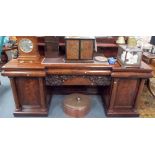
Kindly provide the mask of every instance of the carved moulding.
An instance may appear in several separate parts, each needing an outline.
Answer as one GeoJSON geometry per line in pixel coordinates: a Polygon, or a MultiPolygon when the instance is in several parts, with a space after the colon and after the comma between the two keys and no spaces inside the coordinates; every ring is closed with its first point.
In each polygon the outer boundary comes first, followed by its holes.
{"type": "Polygon", "coordinates": [[[63,85],[63,83],[67,80],[75,78],[81,78],[90,80],[93,85],[100,86],[106,86],[110,85],[111,81],[111,77],[109,76],[104,76],[88,75],[50,75],[45,78],[46,81],[46,85],[51,86],[58,86],[63,85]]]}

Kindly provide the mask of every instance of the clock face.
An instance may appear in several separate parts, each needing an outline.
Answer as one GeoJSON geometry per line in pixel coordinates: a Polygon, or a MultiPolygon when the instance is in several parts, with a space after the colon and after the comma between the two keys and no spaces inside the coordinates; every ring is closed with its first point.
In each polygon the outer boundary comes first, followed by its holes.
{"type": "Polygon", "coordinates": [[[19,46],[20,50],[26,53],[27,53],[31,52],[33,48],[33,44],[31,40],[29,39],[24,38],[19,41],[19,46]]]}

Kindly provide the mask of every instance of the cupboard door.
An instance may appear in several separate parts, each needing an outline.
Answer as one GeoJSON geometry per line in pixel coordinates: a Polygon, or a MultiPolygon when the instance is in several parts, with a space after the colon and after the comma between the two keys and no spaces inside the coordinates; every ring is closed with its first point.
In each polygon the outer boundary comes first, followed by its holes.
{"type": "Polygon", "coordinates": [[[79,40],[67,40],[66,43],[66,59],[71,60],[75,60],[79,59],[79,40]]]}
{"type": "Polygon", "coordinates": [[[22,116],[20,115],[26,116],[24,115],[33,116],[47,116],[48,114],[48,110],[46,94],[45,81],[43,78],[31,77],[17,77],[13,78],[10,78],[11,85],[13,92],[16,108],[15,112],[14,113],[15,116],[22,116]]]}
{"type": "Polygon", "coordinates": [[[23,77],[19,78],[16,78],[16,84],[17,90],[19,101],[21,104],[22,105],[40,105],[40,99],[39,95],[40,97],[39,80],[36,78],[28,78],[23,77]]]}
{"type": "Polygon", "coordinates": [[[115,79],[114,82],[112,90],[112,92],[110,104],[110,109],[123,109],[123,110],[127,109],[131,109],[135,107],[135,103],[136,103],[137,96],[139,89],[140,84],[140,80],[136,79],[130,79],[123,78],[119,79],[115,79]]]}
{"type": "Polygon", "coordinates": [[[128,108],[126,109],[130,108],[129,109],[133,108],[136,100],[137,92],[138,94],[139,81],[134,79],[128,80],[130,79],[120,79],[118,83],[117,89],[116,92],[116,96],[115,101],[114,108],[128,108]]]}
{"type": "Polygon", "coordinates": [[[88,60],[93,59],[94,44],[94,40],[81,40],[80,56],[80,58],[84,60],[88,60]]]}
{"type": "Polygon", "coordinates": [[[143,78],[142,80],[140,79],[132,78],[134,79],[124,78],[114,78],[113,81],[111,89],[110,98],[110,103],[108,107],[107,108],[107,115],[111,117],[111,116],[118,117],[116,116],[123,117],[135,117],[139,116],[137,109],[136,109],[140,94],[141,94],[144,84],[145,80],[143,78]]]}

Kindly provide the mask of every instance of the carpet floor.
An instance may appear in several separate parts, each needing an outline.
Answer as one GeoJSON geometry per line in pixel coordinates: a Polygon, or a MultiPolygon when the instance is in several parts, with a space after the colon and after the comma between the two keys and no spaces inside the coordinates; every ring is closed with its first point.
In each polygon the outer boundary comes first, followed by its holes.
{"type": "MultiPolygon", "coordinates": [[[[149,117],[153,118],[151,117],[155,118],[155,96],[154,98],[148,90],[146,86],[145,86],[142,93],[138,106],[138,111],[140,115],[140,117],[149,117]]],[[[152,87],[155,91],[155,78],[151,78],[152,87]]]]}

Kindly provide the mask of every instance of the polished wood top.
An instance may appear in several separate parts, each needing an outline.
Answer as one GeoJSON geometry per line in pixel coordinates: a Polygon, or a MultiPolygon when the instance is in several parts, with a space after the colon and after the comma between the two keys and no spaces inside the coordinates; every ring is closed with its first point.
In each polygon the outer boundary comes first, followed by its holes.
{"type": "Polygon", "coordinates": [[[148,65],[142,61],[141,66],[140,68],[122,68],[117,61],[116,64],[112,65],[105,63],[64,63],[58,63],[42,64],[42,62],[44,58],[42,57],[38,62],[32,63],[22,62],[24,63],[19,63],[17,59],[13,59],[3,66],[3,70],[12,70],[27,69],[38,70],[48,68],[63,69],[67,68],[74,69],[72,68],[81,69],[96,69],[98,70],[103,69],[107,70],[107,69],[115,71],[122,71],[131,72],[129,71],[138,72],[151,72],[152,70],[152,68],[148,65]]]}
{"type": "Polygon", "coordinates": [[[28,69],[32,69],[33,71],[33,69],[37,70],[40,69],[44,69],[45,67],[45,66],[41,64],[41,62],[43,58],[41,58],[38,62],[33,63],[29,63],[25,62],[21,63],[16,59],[13,59],[7,63],[2,67],[4,70],[15,70],[28,69]]]}

